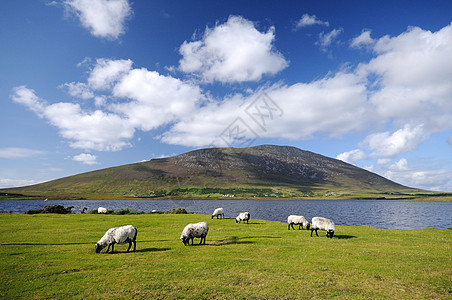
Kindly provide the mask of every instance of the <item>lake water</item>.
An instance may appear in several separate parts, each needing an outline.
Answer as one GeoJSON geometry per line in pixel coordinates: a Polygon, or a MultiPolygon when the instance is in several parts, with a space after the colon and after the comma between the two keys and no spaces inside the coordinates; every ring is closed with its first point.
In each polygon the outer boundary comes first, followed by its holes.
{"type": "Polygon", "coordinates": [[[51,200],[47,201],[37,200],[13,200],[9,201],[0,201],[0,212],[8,212],[21,213],[33,209],[40,209],[47,205],[75,206],[72,211],[78,213],[85,207],[90,211],[96,209],[100,206],[117,211],[121,209],[126,209],[149,212],[155,210],[164,211],[182,207],[191,212],[201,214],[211,214],[216,207],[224,207],[225,217],[235,218],[241,211],[249,211],[252,219],[260,219],[272,221],[286,222],[287,216],[291,214],[302,215],[309,220],[315,216],[323,216],[331,219],[338,225],[364,225],[388,229],[409,229],[432,228],[446,229],[452,227],[452,202],[440,201],[413,201],[391,200],[51,200]]]}

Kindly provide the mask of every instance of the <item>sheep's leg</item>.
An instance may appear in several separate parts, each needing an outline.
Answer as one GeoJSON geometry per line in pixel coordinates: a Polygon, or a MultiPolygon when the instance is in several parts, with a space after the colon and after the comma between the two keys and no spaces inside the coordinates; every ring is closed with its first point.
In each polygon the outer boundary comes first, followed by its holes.
{"type": "Polygon", "coordinates": [[[192,246],[193,244],[193,242],[194,238],[192,236],[191,241],[192,246]]]}
{"type": "Polygon", "coordinates": [[[110,244],[109,243],[106,253],[108,253],[110,248],[110,244]]]}
{"type": "Polygon", "coordinates": [[[136,250],[136,240],[134,240],[133,243],[134,243],[134,247],[133,252],[137,251],[136,250]]]}
{"type": "Polygon", "coordinates": [[[315,229],[315,230],[317,237],[319,236],[317,231],[319,230],[317,229],[315,229]]]}
{"type": "Polygon", "coordinates": [[[112,249],[111,253],[115,252],[114,251],[114,247],[115,243],[110,244],[112,245],[112,249]]]}
{"type": "Polygon", "coordinates": [[[288,230],[290,230],[290,226],[291,224],[289,222],[288,226],[288,230]]]}
{"type": "Polygon", "coordinates": [[[132,245],[132,243],[133,242],[129,241],[129,246],[127,250],[128,253],[132,245]]]}
{"type": "Polygon", "coordinates": [[[302,225],[300,223],[299,225],[299,230],[303,229],[302,228],[302,225]]]}
{"type": "Polygon", "coordinates": [[[312,234],[314,230],[312,228],[311,230],[311,236],[312,238],[312,234]]]}

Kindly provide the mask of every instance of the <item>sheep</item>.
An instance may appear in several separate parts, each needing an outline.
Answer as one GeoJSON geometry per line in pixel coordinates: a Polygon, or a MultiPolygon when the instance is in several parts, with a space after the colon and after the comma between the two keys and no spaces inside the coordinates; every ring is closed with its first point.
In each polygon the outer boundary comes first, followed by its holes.
{"type": "Polygon", "coordinates": [[[248,212],[241,212],[236,218],[236,223],[240,223],[242,220],[243,222],[247,221],[247,225],[248,224],[250,217],[250,213],[248,212]]]}
{"type": "Polygon", "coordinates": [[[107,231],[101,239],[97,242],[96,247],[96,253],[100,253],[102,249],[108,246],[106,253],[108,253],[111,245],[112,247],[111,253],[115,252],[114,251],[114,244],[122,244],[129,243],[129,248],[128,246],[127,252],[129,252],[133,241],[134,246],[133,253],[136,249],[136,243],[137,229],[131,225],[126,225],[126,226],[111,228],[107,231]]]}
{"type": "Polygon", "coordinates": [[[212,220],[215,217],[217,217],[218,220],[219,216],[223,216],[221,217],[224,218],[224,212],[223,208],[216,208],[213,213],[211,217],[212,220]]]}
{"type": "Polygon", "coordinates": [[[317,237],[318,235],[317,230],[324,230],[327,232],[326,236],[332,239],[335,232],[335,225],[333,221],[329,219],[321,217],[314,217],[312,218],[311,227],[311,237],[314,230],[315,230],[317,237]]]}
{"type": "Polygon", "coordinates": [[[193,244],[193,239],[196,238],[201,238],[200,243],[198,244],[206,243],[206,238],[209,228],[206,222],[198,222],[200,223],[188,224],[183,230],[180,239],[184,244],[185,246],[190,244],[189,243],[191,238],[192,246],[193,244]]]}
{"type": "Polygon", "coordinates": [[[107,209],[103,207],[99,207],[98,210],[98,214],[106,214],[107,213],[107,209]]]}
{"type": "Polygon", "coordinates": [[[306,219],[304,216],[292,215],[291,215],[287,217],[288,229],[289,231],[292,226],[293,231],[294,230],[294,224],[297,225],[299,225],[299,230],[303,228],[303,225],[308,231],[310,228],[310,224],[306,219]]]}

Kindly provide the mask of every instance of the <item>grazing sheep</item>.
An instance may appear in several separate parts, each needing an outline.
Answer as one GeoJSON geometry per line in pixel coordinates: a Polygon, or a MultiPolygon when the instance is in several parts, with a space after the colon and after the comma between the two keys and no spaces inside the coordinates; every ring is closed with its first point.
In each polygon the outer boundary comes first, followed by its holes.
{"type": "Polygon", "coordinates": [[[224,212],[223,208],[216,208],[213,213],[211,217],[212,220],[215,217],[217,217],[218,220],[219,216],[223,216],[221,217],[224,218],[224,212]]]}
{"type": "Polygon", "coordinates": [[[247,224],[248,224],[250,217],[250,213],[248,212],[241,212],[236,218],[236,223],[240,223],[241,221],[245,222],[246,220],[247,224]]]}
{"type": "Polygon", "coordinates": [[[98,214],[106,214],[107,213],[107,209],[103,207],[99,207],[98,210],[98,214]]]}
{"type": "Polygon", "coordinates": [[[137,229],[131,225],[127,225],[121,227],[111,228],[107,231],[101,239],[97,242],[96,247],[96,253],[100,253],[102,249],[109,245],[106,252],[108,253],[111,245],[112,247],[111,253],[115,252],[114,251],[114,244],[122,244],[129,243],[129,248],[128,246],[127,252],[129,252],[133,241],[134,247],[133,251],[135,252],[136,248],[136,243],[137,229]]]}
{"type": "Polygon", "coordinates": [[[294,230],[294,224],[297,225],[299,225],[299,230],[303,228],[303,226],[308,230],[310,229],[310,225],[309,223],[304,216],[292,215],[291,215],[287,217],[288,229],[289,231],[292,226],[293,231],[294,230]]]}
{"type": "Polygon", "coordinates": [[[333,221],[329,219],[321,217],[314,217],[313,219],[312,217],[311,228],[311,237],[314,230],[315,230],[317,237],[318,235],[317,230],[324,230],[327,232],[326,236],[332,239],[335,232],[335,225],[333,221]]]}
{"type": "Polygon", "coordinates": [[[192,223],[187,225],[182,232],[180,239],[184,244],[185,246],[190,244],[189,243],[191,238],[192,246],[193,244],[193,239],[196,238],[201,238],[199,245],[206,242],[206,238],[209,228],[206,222],[200,222],[198,223],[192,224],[192,223]]]}

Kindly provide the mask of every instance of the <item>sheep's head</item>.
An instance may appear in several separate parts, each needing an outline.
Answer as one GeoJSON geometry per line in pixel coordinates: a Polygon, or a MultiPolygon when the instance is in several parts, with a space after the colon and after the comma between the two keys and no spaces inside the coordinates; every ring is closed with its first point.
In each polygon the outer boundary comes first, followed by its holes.
{"type": "Polygon", "coordinates": [[[95,246],[96,252],[96,253],[100,253],[103,248],[104,248],[101,244],[97,243],[96,244],[96,248],[95,246]]]}
{"type": "Polygon", "coordinates": [[[211,218],[212,219],[215,217],[212,215],[211,218]]]}
{"type": "Polygon", "coordinates": [[[188,244],[189,244],[189,237],[185,236],[181,236],[181,238],[180,238],[182,242],[183,242],[185,246],[188,244]]]}
{"type": "Polygon", "coordinates": [[[334,232],[335,231],[331,229],[327,231],[327,236],[330,236],[328,237],[333,238],[334,232]]]}

